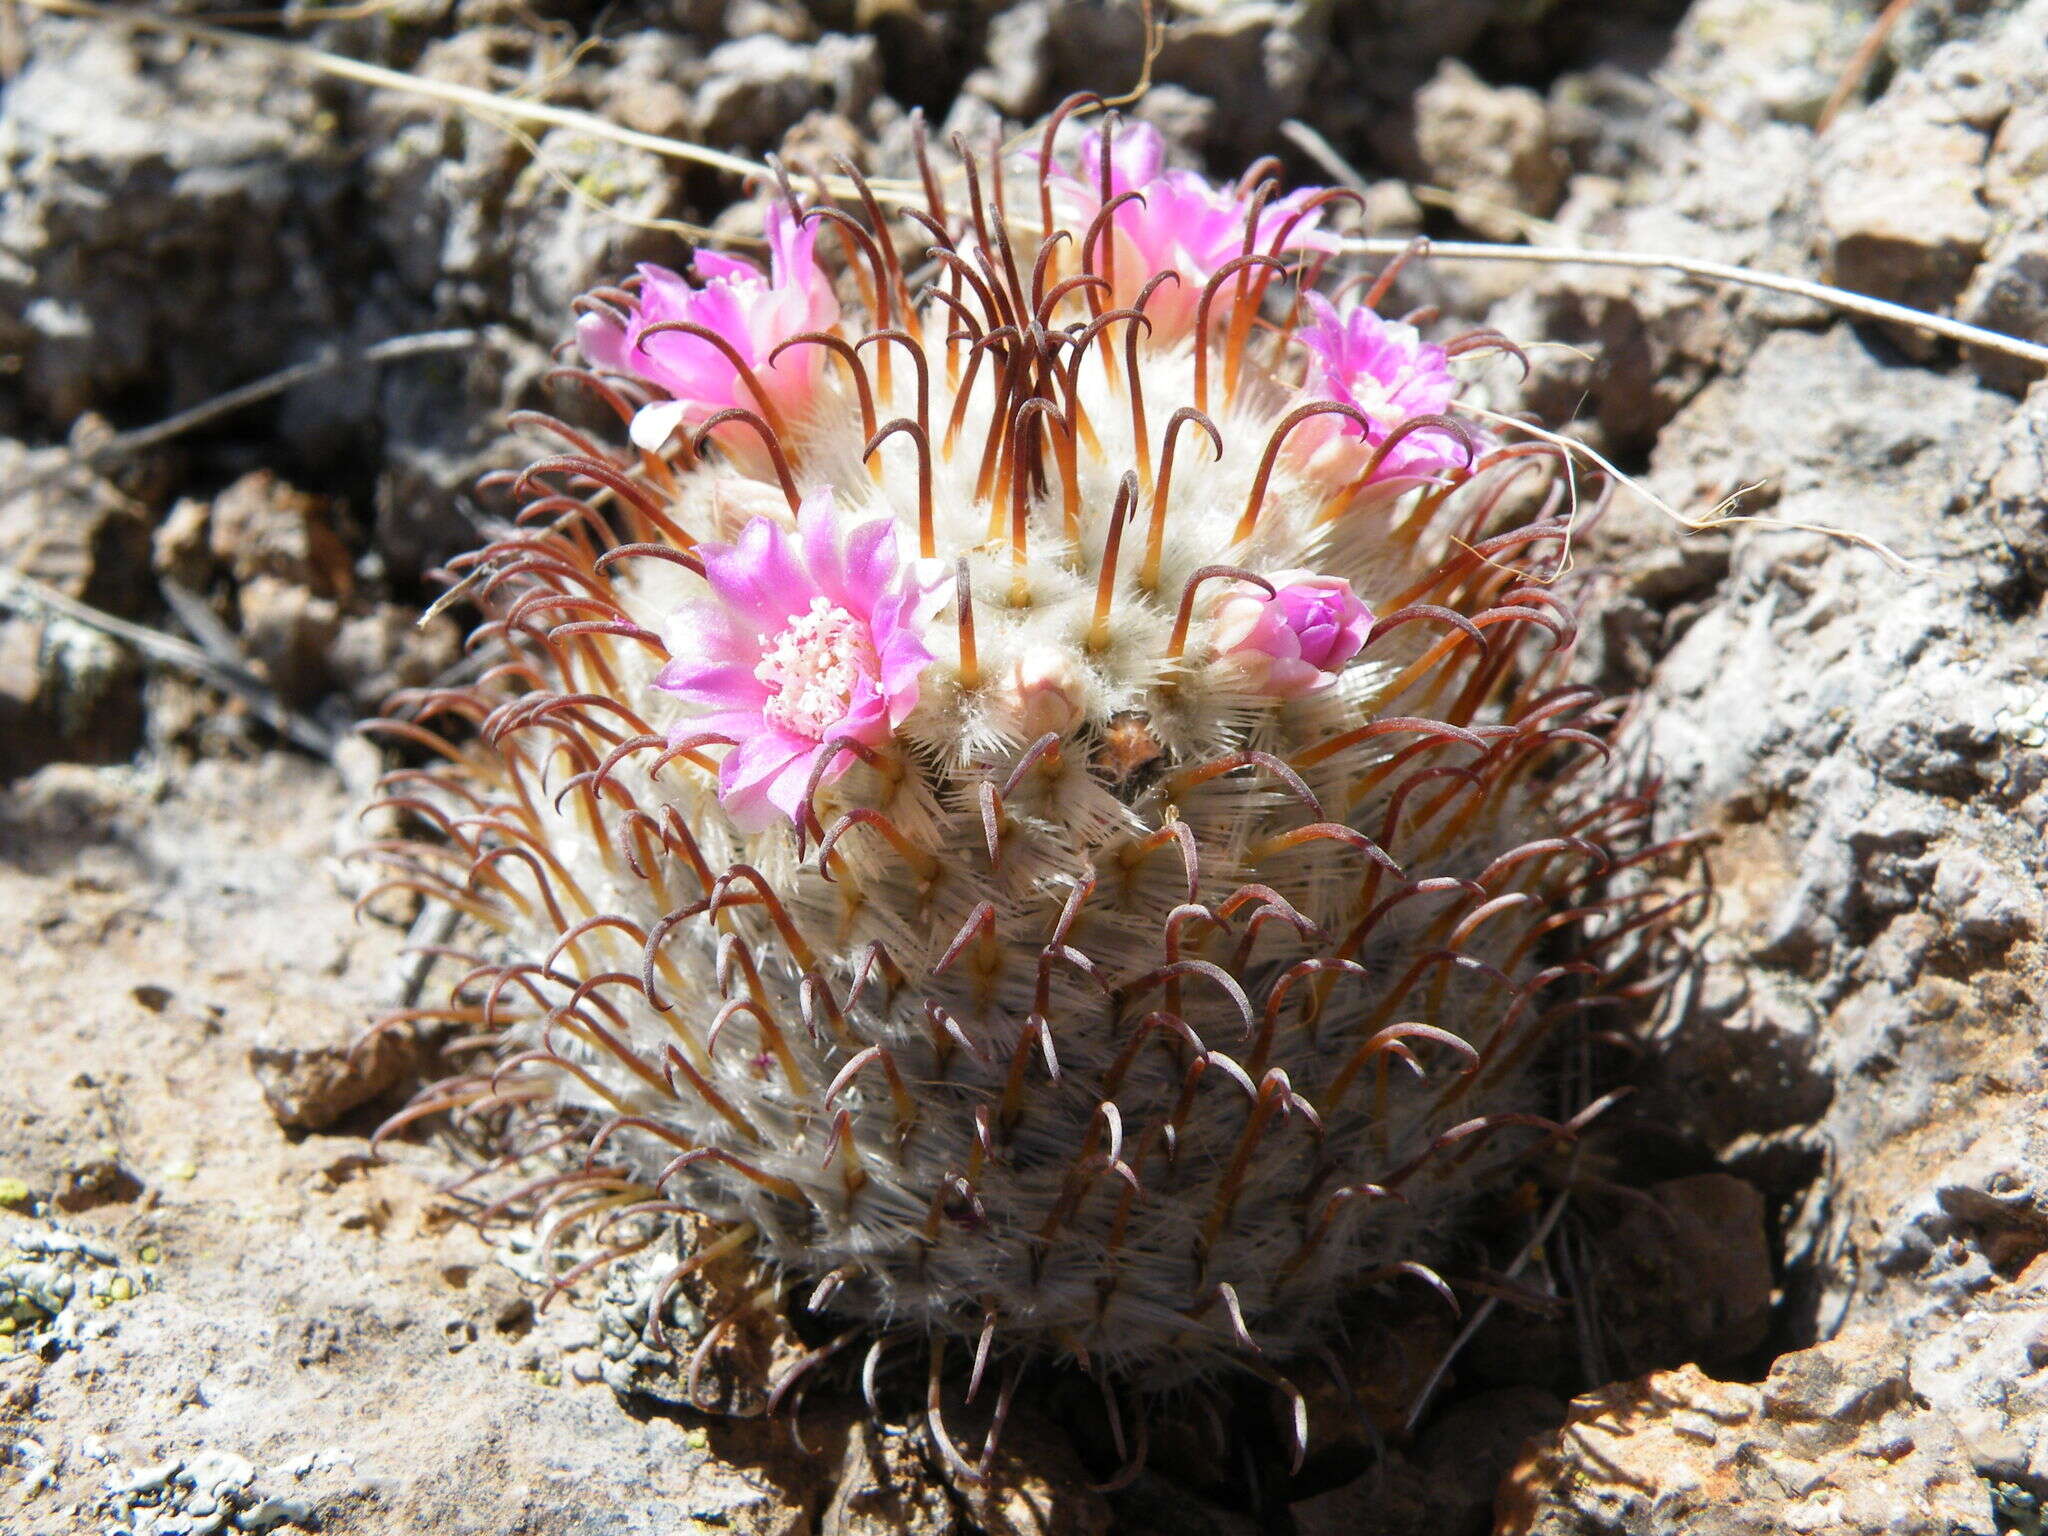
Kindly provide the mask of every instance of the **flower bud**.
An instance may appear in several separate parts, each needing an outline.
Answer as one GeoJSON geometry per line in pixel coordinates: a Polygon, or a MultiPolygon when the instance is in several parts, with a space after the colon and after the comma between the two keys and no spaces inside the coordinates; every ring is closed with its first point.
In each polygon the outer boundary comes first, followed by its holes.
{"type": "Polygon", "coordinates": [[[1362,649],[1374,617],[1344,578],[1299,569],[1274,576],[1272,597],[1257,591],[1233,591],[1219,600],[1212,611],[1212,642],[1223,662],[1249,691],[1293,698],[1322,688],[1362,649]]]}
{"type": "Polygon", "coordinates": [[[993,691],[994,706],[1019,739],[1028,742],[1052,732],[1064,735],[1081,721],[1083,681],[1069,653],[1048,645],[1030,647],[1019,654],[993,691]]]}

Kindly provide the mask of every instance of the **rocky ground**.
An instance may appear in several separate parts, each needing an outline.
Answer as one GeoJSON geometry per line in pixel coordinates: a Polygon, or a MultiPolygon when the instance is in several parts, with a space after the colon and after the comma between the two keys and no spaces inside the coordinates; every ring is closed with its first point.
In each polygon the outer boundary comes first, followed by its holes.
{"type": "MultiPolygon", "coordinates": [[[[527,1254],[442,1194],[475,1149],[369,1135],[419,1067],[408,1046],[346,1044],[421,981],[401,928],[355,919],[354,806],[381,760],[345,728],[387,693],[458,664],[452,625],[415,626],[427,565],[473,539],[479,473],[526,457],[504,414],[557,401],[543,377],[573,294],[721,216],[738,189],[718,175],[553,128],[534,141],[420,98],[344,85],[256,51],[208,49],[0,4],[0,952],[0,1443],[0,1526],[26,1532],[1204,1532],[2028,1532],[2048,1525],[2048,1176],[2041,963],[2048,794],[2048,391],[2016,360],[1839,319],[1815,303],[1648,273],[1431,263],[1412,295],[1540,344],[1519,397],[1695,513],[1752,484],[1743,509],[1888,545],[1909,569],[1849,540],[1756,523],[1691,535],[1623,495],[1586,544],[1590,673],[1643,694],[1631,742],[1663,767],[1670,828],[1710,830],[1713,914],[1563,1224],[1521,1278],[1559,1304],[1493,1310],[1412,1436],[1400,1408],[1450,1341],[1440,1315],[1352,1342],[1364,1416],[1289,1480],[1253,1398],[1216,1451],[1169,1428],[1138,1483],[1104,1495],[1088,1412],[1058,1399],[1027,1405],[992,1491],[952,1484],[918,1430],[870,1424],[827,1391],[805,1411],[801,1453],[779,1424],[691,1411],[630,1310],[593,1288],[543,1308],[527,1254]],[[157,440],[136,430],[333,348],[295,388],[157,440]],[[418,350],[366,364],[352,350],[418,334],[418,350]]],[[[1325,144],[1362,175],[1371,230],[1666,250],[1819,278],[2048,341],[2048,1],[1921,0],[1875,35],[1876,6],[1805,0],[1638,5],[1190,0],[1173,7],[1141,112],[1218,173],[1272,151],[1309,179],[1325,144]]],[[[444,81],[524,94],[727,149],[901,172],[912,106],[979,141],[1080,87],[1119,90],[1140,75],[1143,29],[1132,7],[1081,2],[400,0],[288,10],[259,29],[444,81]]],[[[743,1355],[788,1341],[742,1338],[710,1359],[710,1395],[744,1410],[743,1355]]]]}

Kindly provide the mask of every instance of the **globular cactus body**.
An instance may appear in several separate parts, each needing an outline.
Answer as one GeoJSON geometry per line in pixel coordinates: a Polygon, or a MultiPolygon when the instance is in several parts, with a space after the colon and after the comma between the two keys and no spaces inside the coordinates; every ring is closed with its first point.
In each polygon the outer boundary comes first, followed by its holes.
{"type": "Polygon", "coordinates": [[[436,745],[441,761],[394,775],[390,800],[440,837],[387,849],[396,882],[454,904],[488,931],[447,1015],[477,1024],[478,1071],[428,1091],[413,1110],[581,1123],[593,1151],[548,1186],[558,1217],[706,1212],[868,1336],[918,1334],[976,1366],[1057,1355],[1151,1386],[1310,1353],[1341,1297],[1425,1268],[1487,1174],[1564,1128],[1538,1116],[1530,1066],[1641,905],[1602,897],[1601,875],[1641,843],[1647,799],[1601,786],[1611,706],[1560,676],[1573,616],[1549,588],[1563,525],[1498,526],[1499,487],[1536,463],[1457,420],[1447,355],[1356,301],[1338,308],[1311,291],[1331,253],[1327,195],[1282,198],[1162,169],[1150,131],[1130,128],[971,179],[952,207],[931,176],[918,290],[872,218],[774,206],[772,269],[700,257],[697,285],[657,268],[588,302],[582,380],[629,420],[637,454],[583,441],[523,476],[521,528],[456,566],[500,661],[475,687],[412,698],[395,732],[436,745]],[[863,299],[842,313],[813,248],[829,230],[863,299]]]}

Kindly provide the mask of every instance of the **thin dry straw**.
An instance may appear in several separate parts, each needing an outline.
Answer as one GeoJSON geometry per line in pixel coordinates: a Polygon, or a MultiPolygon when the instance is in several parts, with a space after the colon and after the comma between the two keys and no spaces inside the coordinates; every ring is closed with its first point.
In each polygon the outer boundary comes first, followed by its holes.
{"type": "MultiPolygon", "coordinates": [[[[1425,242],[1421,254],[1437,260],[1483,260],[1675,271],[1699,279],[1750,286],[1811,299],[1852,314],[1904,325],[1959,341],[2005,352],[2048,368],[2048,347],[1912,308],[1811,281],[1718,262],[1680,256],[1549,246],[1518,246],[1472,242],[1425,242]]],[[[1416,243],[1405,239],[1367,239],[1343,242],[1342,250],[1352,254],[1392,257],[1407,251],[1416,243]]]]}
{"type": "MultiPolygon", "coordinates": [[[[40,11],[166,34],[223,47],[240,47],[343,79],[448,102],[492,119],[526,121],[568,128],[662,156],[697,163],[744,178],[770,178],[766,164],[692,143],[620,127],[592,114],[419,77],[299,44],[251,36],[174,17],[115,10],[84,0],[24,0],[40,11]]],[[[1846,312],[1895,323],[2022,358],[2048,368],[2048,347],[1827,285],[1733,265],[1678,256],[1473,242],[1439,242],[1429,248],[1438,259],[1508,261],[1674,271],[1704,280],[1749,286],[1806,297],[1846,312]]],[[[1396,256],[1410,247],[1408,240],[1365,240],[1345,242],[1345,251],[1370,256],[1396,256]]],[[[856,189],[843,178],[825,178],[833,196],[852,196],[856,189]]],[[[886,199],[922,201],[919,190],[886,199]]]]}
{"type": "Polygon", "coordinates": [[[358,83],[438,99],[493,117],[571,128],[662,156],[687,160],[743,177],[768,176],[768,167],[749,159],[678,140],[620,127],[588,113],[498,94],[450,82],[429,80],[297,43],[257,37],[172,16],[114,9],[84,0],[25,0],[30,7],[53,14],[89,20],[109,26],[156,32],[223,47],[241,48],[358,83]]]}

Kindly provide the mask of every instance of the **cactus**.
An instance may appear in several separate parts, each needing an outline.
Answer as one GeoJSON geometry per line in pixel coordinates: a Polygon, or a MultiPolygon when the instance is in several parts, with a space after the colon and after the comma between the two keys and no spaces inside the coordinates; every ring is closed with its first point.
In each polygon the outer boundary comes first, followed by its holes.
{"type": "Polygon", "coordinates": [[[467,1022],[475,1070],[426,1090],[399,1121],[454,1110],[524,1147],[572,1131],[588,1149],[540,1188],[552,1216],[628,1235],[679,1209],[708,1215],[846,1329],[833,1341],[915,1337],[980,1382],[1051,1357],[1148,1389],[1312,1354],[1341,1300],[1378,1285],[1426,1281],[1474,1193],[1513,1159],[1576,1128],[1534,1114],[1545,1043],[1657,912],[1649,892],[1609,895],[1613,870],[1646,859],[1650,795],[1604,766],[1618,706],[1565,677],[1575,619],[1552,585],[1566,534],[1560,480],[1532,520],[1507,518],[1508,486],[1553,474],[1554,449],[1494,442],[1457,411],[1456,357],[1507,343],[1486,332],[1435,346],[1377,313],[1393,270],[1352,299],[1323,293],[1335,193],[1218,186],[1164,166],[1156,133],[1111,121],[1069,152],[1071,103],[1028,156],[964,167],[950,194],[921,149],[926,199],[891,226],[859,177],[847,206],[802,207],[785,182],[767,207],[770,267],[702,253],[694,281],[657,267],[584,300],[575,380],[619,416],[632,452],[544,420],[566,446],[514,478],[519,525],[449,570],[486,617],[473,642],[493,663],[473,685],[406,697],[383,729],[438,756],[389,776],[388,800],[419,832],[382,850],[394,885],[459,910],[478,934],[449,1007],[407,1013],[467,1022]],[[842,252],[845,305],[819,262],[842,252]]]}

